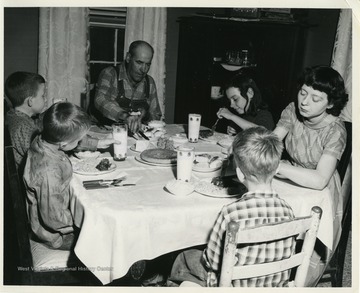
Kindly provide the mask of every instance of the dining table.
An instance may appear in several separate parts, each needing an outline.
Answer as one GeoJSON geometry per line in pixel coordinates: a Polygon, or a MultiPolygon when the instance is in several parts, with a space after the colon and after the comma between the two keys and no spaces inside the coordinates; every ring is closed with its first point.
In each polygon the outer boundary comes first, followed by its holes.
{"type": "MultiPolygon", "coordinates": [[[[109,159],[116,167],[113,171],[102,175],[88,175],[74,173],[71,183],[73,194],[70,205],[75,225],[81,229],[74,251],[81,261],[103,284],[107,284],[126,275],[130,267],[136,262],[142,260],[150,260],[171,252],[204,244],[208,242],[210,232],[222,207],[240,198],[241,194],[236,197],[217,197],[205,195],[195,191],[187,195],[175,195],[169,192],[165,186],[169,182],[176,179],[176,165],[166,166],[149,165],[139,160],[139,154],[134,147],[136,140],[129,136],[127,158],[123,161],[114,161],[108,151],[100,155],[109,159]],[[82,181],[101,179],[112,179],[124,176],[131,185],[96,189],[85,189],[82,181]]],[[[299,186],[287,180],[275,178],[273,182],[273,187],[282,198],[291,206],[296,217],[309,216],[312,206],[319,206],[323,212],[317,237],[328,250],[332,251],[336,244],[334,240],[339,226],[335,224],[337,215],[329,189],[313,190],[299,186]]],[[[196,143],[185,143],[195,148],[195,153],[219,154],[224,153],[224,148],[216,143],[205,140],[200,140],[196,143]]],[[[186,134],[186,125],[171,124],[166,126],[166,135],[186,134]]],[[[214,174],[197,174],[193,172],[193,181],[203,180],[204,177],[210,177],[214,174]]],[[[92,136],[101,138],[101,132],[93,131],[92,136]]]]}

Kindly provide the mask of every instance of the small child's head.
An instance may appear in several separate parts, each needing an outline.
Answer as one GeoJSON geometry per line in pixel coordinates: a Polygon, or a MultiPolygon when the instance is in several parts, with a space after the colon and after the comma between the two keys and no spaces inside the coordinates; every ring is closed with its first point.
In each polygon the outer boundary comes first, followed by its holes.
{"type": "MultiPolygon", "coordinates": [[[[232,145],[234,158],[237,166],[246,179],[253,182],[264,183],[269,183],[275,174],[279,165],[283,148],[283,144],[275,134],[263,127],[254,127],[245,130],[237,134],[232,145]]],[[[239,176],[238,168],[237,170],[238,176],[239,176]]],[[[243,182],[242,178],[238,178],[243,182]]]]}
{"type": "Polygon", "coordinates": [[[335,70],[328,66],[315,66],[310,68],[306,68],[303,73],[298,82],[298,86],[299,94],[300,95],[303,88],[305,86],[313,88],[313,89],[326,94],[328,107],[327,106],[326,112],[334,116],[338,116],[348,100],[348,96],[345,89],[344,81],[340,74],[335,70]]]}
{"type": "Polygon", "coordinates": [[[235,75],[225,86],[226,95],[230,101],[230,106],[234,109],[240,114],[248,113],[254,115],[257,111],[260,106],[263,103],[261,93],[258,87],[253,79],[249,76],[243,73],[235,75]]]}
{"type": "Polygon", "coordinates": [[[78,143],[86,134],[90,127],[90,120],[88,114],[83,109],[78,106],[68,102],[61,102],[52,105],[45,113],[43,119],[43,126],[42,139],[51,144],[58,144],[60,150],[67,151],[74,149],[78,143]]]}
{"type": "Polygon", "coordinates": [[[45,105],[45,79],[40,75],[36,73],[32,73],[24,72],[19,71],[11,74],[7,79],[5,83],[5,92],[7,96],[10,100],[14,108],[19,107],[25,104],[32,110],[33,114],[37,114],[41,112],[45,105]]]}

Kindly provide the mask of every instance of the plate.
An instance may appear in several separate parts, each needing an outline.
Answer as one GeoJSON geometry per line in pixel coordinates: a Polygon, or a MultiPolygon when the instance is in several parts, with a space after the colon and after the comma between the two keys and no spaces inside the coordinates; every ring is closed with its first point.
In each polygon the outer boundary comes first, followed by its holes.
{"type": "Polygon", "coordinates": [[[177,152],[173,150],[160,148],[155,148],[153,149],[147,149],[142,152],[141,151],[140,158],[143,160],[147,162],[159,164],[171,164],[177,161],[177,152]]]}
{"type": "Polygon", "coordinates": [[[241,185],[236,185],[238,186],[223,188],[225,187],[219,187],[211,183],[212,178],[208,178],[200,181],[195,185],[195,191],[206,196],[220,198],[231,198],[240,196],[246,192],[246,188],[241,185]]]}
{"type": "Polygon", "coordinates": [[[210,168],[208,164],[209,163],[196,163],[198,164],[194,164],[192,170],[198,172],[206,173],[213,172],[220,169],[222,165],[210,168]]]}
{"type": "Polygon", "coordinates": [[[215,132],[213,135],[205,138],[199,137],[199,139],[205,141],[209,142],[216,143],[221,140],[226,139],[230,138],[229,137],[229,136],[230,135],[226,134],[215,132]]]}
{"type": "Polygon", "coordinates": [[[192,183],[188,182],[181,181],[179,180],[173,179],[166,184],[165,187],[169,192],[177,196],[185,196],[191,194],[194,190],[194,186],[192,183]]]}
{"type": "Polygon", "coordinates": [[[169,167],[176,166],[177,164],[176,162],[172,163],[153,163],[145,161],[140,158],[140,156],[135,156],[135,160],[144,164],[151,165],[149,166],[154,166],[169,167]]]}
{"type": "Polygon", "coordinates": [[[134,152],[141,153],[141,151],[137,150],[136,149],[136,145],[135,144],[131,146],[130,149],[130,150],[134,152]]]}
{"type": "Polygon", "coordinates": [[[228,148],[231,147],[234,140],[229,138],[224,138],[226,139],[222,139],[217,142],[220,146],[224,148],[228,148]]]}
{"type": "Polygon", "coordinates": [[[88,176],[97,175],[101,175],[110,173],[116,170],[116,164],[112,162],[111,165],[108,170],[100,171],[95,168],[100,161],[105,158],[99,158],[95,159],[90,159],[78,161],[72,161],[73,167],[73,172],[77,174],[84,175],[90,175],[88,176]]]}

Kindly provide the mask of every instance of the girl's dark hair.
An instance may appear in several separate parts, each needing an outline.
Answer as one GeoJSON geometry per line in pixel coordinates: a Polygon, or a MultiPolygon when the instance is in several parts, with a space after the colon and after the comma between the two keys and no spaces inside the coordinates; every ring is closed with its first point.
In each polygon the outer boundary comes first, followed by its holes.
{"type": "Polygon", "coordinates": [[[243,73],[241,73],[236,75],[226,83],[224,88],[226,90],[232,87],[239,89],[240,92],[242,97],[246,99],[247,103],[249,103],[249,98],[247,94],[249,88],[252,88],[254,95],[251,101],[250,100],[250,105],[248,109],[245,114],[249,114],[253,116],[255,116],[256,115],[258,110],[261,109],[266,109],[268,108],[266,104],[262,99],[262,96],[260,91],[257,85],[253,79],[249,76],[243,73]]]}
{"type": "Polygon", "coordinates": [[[328,103],[333,105],[333,107],[329,109],[326,109],[326,112],[334,116],[339,116],[341,111],[344,107],[348,100],[348,96],[345,89],[344,81],[340,74],[335,70],[328,66],[313,66],[315,67],[306,68],[300,78],[298,82],[298,89],[299,91],[304,84],[311,87],[316,90],[326,93],[328,98],[328,103]]]}
{"type": "Polygon", "coordinates": [[[79,138],[86,131],[90,128],[91,123],[88,115],[83,109],[76,105],[68,102],[60,102],[52,105],[45,113],[43,119],[43,127],[42,138],[49,143],[69,142],[79,138]]]}

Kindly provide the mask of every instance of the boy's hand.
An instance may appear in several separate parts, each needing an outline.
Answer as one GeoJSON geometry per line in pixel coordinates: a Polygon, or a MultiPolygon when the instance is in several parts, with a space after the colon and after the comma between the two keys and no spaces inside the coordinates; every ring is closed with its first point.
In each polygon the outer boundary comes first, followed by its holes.
{"type": "Polygon", "coordinates": [[[115,140],[111,137],[112,138],[107,138],[99,140],[98,143],[97,148],[100,149],[105,149],[109,147],[109,146],[115,142],[115,140]]]}

